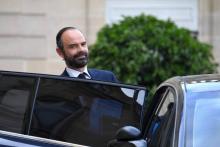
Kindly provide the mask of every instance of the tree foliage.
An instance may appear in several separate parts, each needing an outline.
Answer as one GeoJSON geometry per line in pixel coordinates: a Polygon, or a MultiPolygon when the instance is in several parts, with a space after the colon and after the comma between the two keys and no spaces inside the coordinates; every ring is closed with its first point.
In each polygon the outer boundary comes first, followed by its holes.
{"type": "Polygon", "coordinates": [[[139,84],[151,88],[156,86],[168,78],[175,76],[198,74],[212,73],[216,72],[217,65],[214,61],[212,53],[212,47],[208,44],[200,42],[199,40],[192,36],[190,31],[184,28],[179,28],[170,20],[160,20],[153,16],[149,16],[143,14],[133,17],[126,16],[118,23],[110,25],[106,25],[99,31],[96,42],[90,46],[90,66],[97,68],[112,70],[123,83],[134,84],[139,84]]]}

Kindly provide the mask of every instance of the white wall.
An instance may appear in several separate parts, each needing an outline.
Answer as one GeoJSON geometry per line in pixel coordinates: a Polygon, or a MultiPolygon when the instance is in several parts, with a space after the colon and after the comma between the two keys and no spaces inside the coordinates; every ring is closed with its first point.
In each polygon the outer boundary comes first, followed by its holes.
{"type": "Polygon", "coordinates": [[[139,13],[144,13],[148,15],[153,15],[161,19],[166,19],[170,18],[172,20],[179,26],[188,28],[193,31],[197,31],[198,29],[198,13],[197,15],[198,7],[197,0],[119,0],[106,0],[106,22],[110,24],[116,22],[122,18],[122,15],[126,15],[133,16],[141,14],[139,13]]]}

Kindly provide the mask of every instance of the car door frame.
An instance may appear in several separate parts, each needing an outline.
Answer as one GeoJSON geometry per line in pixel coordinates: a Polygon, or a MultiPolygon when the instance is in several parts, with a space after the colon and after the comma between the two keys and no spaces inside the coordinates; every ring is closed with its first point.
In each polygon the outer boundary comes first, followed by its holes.
{"type": "Polygon", "coordinates": [[[152,123],[154,114],[156,113],[157,109],[159,106],[163,101],[164,95],[162,97],[161,95],[166,93],[171,90],[174,95],[175,106],[175,110],[174,127],[173,132],[172,147],[176,146],[178,145],[178,141],[177,136],[178,138],[179,127],[181,119],[181,115],[183,106],[183,91],[182,89],[180,80],[177,78],[176,78],[168,81],[166,81],[159,86],[156,91],[151,102],[147,112],[145,115],[143,122],[143,124],[146,124],[142,131],[143,138],[146,138],[147,140],[147,135],[150,128],[150,124],[152,123]]]}
{"type": "MultiPolygon", "coordinates": [[[[32,97],[28,103],[30,103],[27,105],[29,105],[27,117],[27,123],[25,129],[24,127],[24,132],[20,134],[24,134],[28,135],[30,131],[31,122],[33,118],[32,119],[33,113],[33,111],[37,94],[38,89],[41,78],[50,78],[62,80],[66,81],[64,80],[70,81],[68,80],[73,80],[72,78],[66,77],[57,76],[53,75],[40,74],[32,73],[19,72],[5,71],[0,71],[0,76],[3,75],[18,76],[31,77],[35,79],[36,81],[33,88],[34,88],[33,96],[32,97]]],[[[99,81],[92,80],[80,79],[74,79],[76,81],[84,81],[89,83],[106,84],[112,86],[120,86],[126,88],[133,88],[134,90],[141,89],[146,91],[144,92],[147,92],[146,88],[142,86],[131,85],[119,83],[115,83],[99,81]]],[[[133,99],[134,102],[137,102],[137,99],[133,99]]],[[[135,94],[137,94],[136,92],[135,94]]]]}

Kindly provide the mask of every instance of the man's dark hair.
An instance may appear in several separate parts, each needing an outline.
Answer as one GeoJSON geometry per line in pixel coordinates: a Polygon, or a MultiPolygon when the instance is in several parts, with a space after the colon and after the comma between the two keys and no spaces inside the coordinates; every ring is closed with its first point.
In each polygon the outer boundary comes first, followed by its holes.
{"type": "Polygon", "coordinates": [[[63,33],[67,30],[69,30],[73,29],[73,30],[78,28],[72,27],[65,27],[63,28],[57,33],[56,40],[57,47],[63,50],[63,43],[61,38],[63,33]]]}

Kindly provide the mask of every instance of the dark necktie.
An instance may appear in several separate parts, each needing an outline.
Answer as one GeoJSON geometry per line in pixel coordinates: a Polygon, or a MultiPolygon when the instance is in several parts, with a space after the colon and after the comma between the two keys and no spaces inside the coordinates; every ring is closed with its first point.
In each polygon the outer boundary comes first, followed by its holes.
{"type": "Polygon", "coordinates": [[[86,79],[85,73],[82,73],[78,75],[78,78],[81,79],[86,79]]]}

